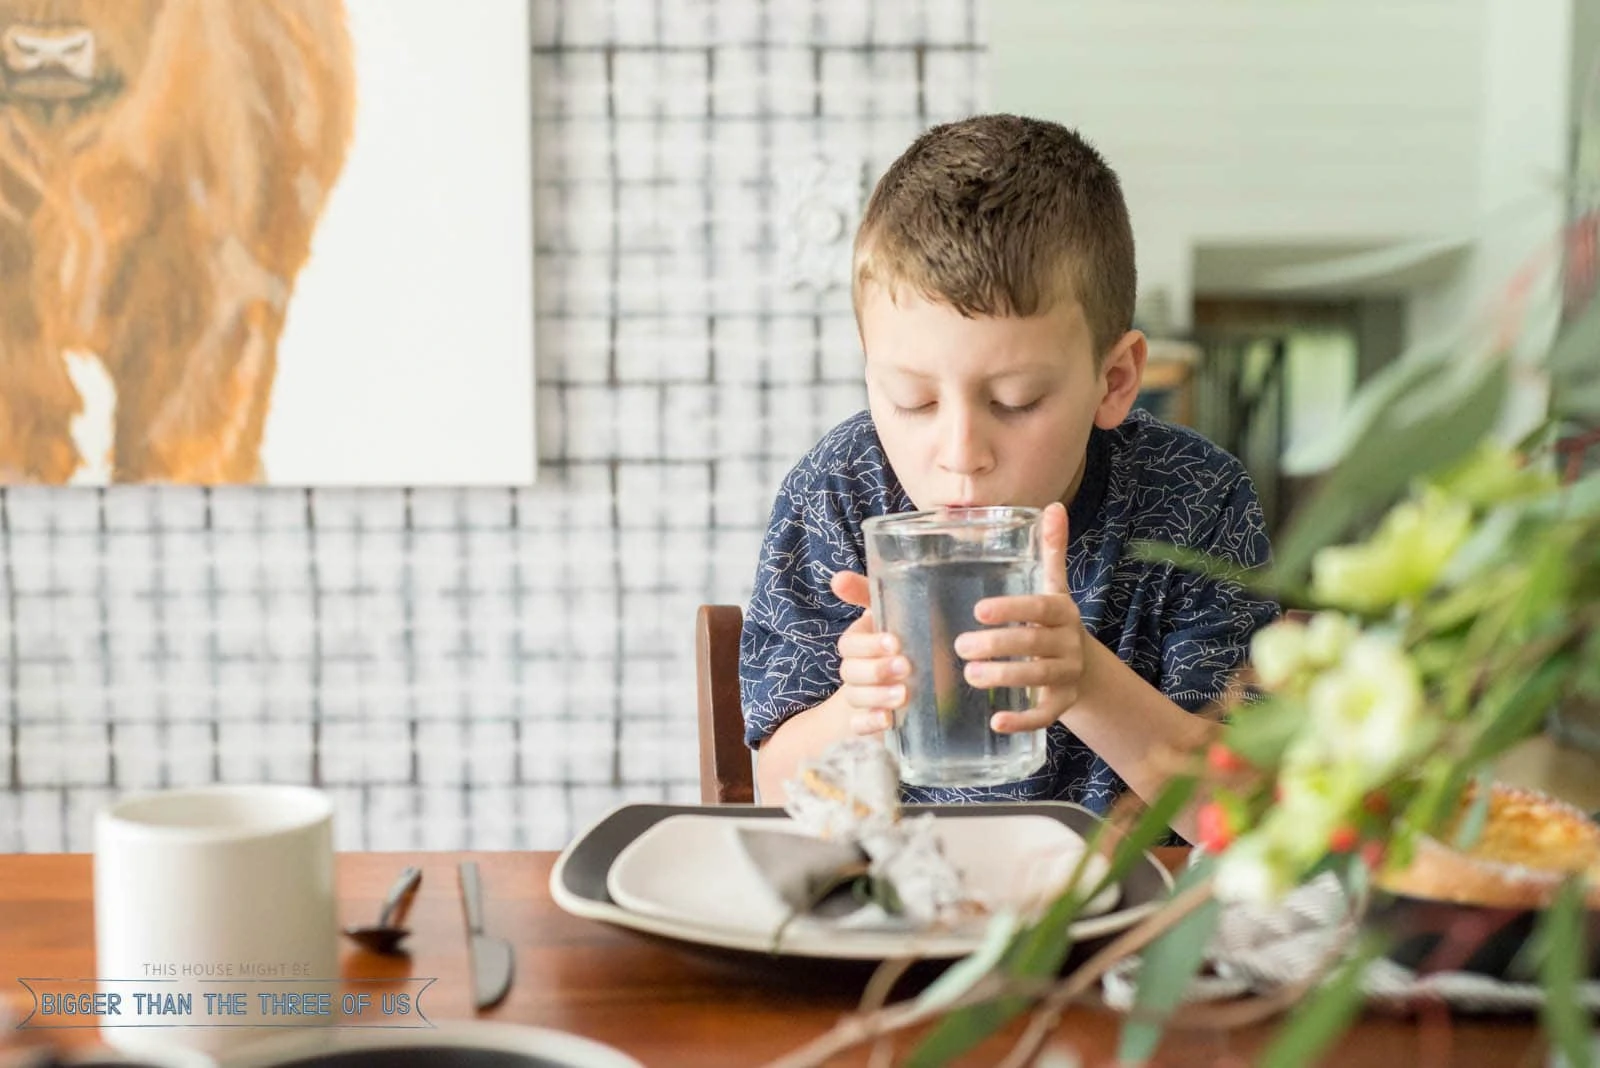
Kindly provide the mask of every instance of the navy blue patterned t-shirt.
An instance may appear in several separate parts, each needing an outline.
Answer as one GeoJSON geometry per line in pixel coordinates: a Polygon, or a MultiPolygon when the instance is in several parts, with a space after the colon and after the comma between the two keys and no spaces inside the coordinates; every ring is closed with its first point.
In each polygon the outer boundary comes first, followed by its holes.
{"type": "MultiPolygon", "coordinates": [[[[1278,608],[1231,585],[1130,557],[1132,543],[1149,540],[1196,548],[1248,567],[1266,563],[1270,550],[1254,486],[1239,461],[1198,434],[1136,410],[1115,430],[1092,429],[1083,481],[1069,508],[1068,580],[1086,629],[1177,705],[1194,712],[1225,693],[1256,629],[1277,616],[1278,608]]],[[[828,581],[839,569],[866,573],[862,522],[869,517],[913,510],[914,506],[891,469],[868,412],[862,411],[831,430],[786,476],[775,502],[741,639],[741,680],[747,744],[756,748],[789,717],[830,697],[840,685],[837,639],[862,611],[834,597],[828,581]]],[[[1067,799],[1104,813],[1125,786],[1105,762],[1057,721],[1047,732],[1047,761],[1037,774],[1016,782],[984,788],[902,787],[906,802],[1067,799]]]]}

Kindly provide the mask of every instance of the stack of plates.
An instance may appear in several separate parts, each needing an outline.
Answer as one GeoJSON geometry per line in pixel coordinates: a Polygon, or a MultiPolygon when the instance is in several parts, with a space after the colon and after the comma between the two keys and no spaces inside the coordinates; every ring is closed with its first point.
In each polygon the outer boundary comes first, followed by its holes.
{"type": "MultiPolygon", "coordinates": [[[[551,875],[551,896],[565,911],[644,933],[727,950],[798,957],[867,961],[901,957],[945,959],[968,955],[980,946],[987,925],[981,919],[953,930],[929,932],[882,925],[857,926],[813,917],[799,917],[774,939],[790,912],[739,844],[740,827],[801,834],[780,809],[739,806],[684,806],[633,804],[614,810],[578,837],[561,855],[551,875]]],[[[1066,802],[907,807],[907,817],[932,812],[940,845],[974,890],[994,909],[1022,908],[1048,894],[1072,868],[1100,821],[1089,810],[1066,802]]],[[[1172,882],[1165,869],[1148,854],[1120,883],[1099,895],[1072,930],[1076,942],[1100,938],[1132,926],[1169,896],[1172,882]]]]}

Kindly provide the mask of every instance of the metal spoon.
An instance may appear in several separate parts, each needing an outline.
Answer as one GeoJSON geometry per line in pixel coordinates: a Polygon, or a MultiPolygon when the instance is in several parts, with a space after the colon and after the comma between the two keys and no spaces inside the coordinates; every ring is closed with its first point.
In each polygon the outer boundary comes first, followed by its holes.
{"type": "Polygon", "coordinates": [[[403,870],[391,887],[383,904],[376,924],[372,926],[346,927],[344,933],[373,953],[388,954],[397,952],[397,944],[411,932],[401,925],[422,878],[420,867],[410,866],[403,870]]]}

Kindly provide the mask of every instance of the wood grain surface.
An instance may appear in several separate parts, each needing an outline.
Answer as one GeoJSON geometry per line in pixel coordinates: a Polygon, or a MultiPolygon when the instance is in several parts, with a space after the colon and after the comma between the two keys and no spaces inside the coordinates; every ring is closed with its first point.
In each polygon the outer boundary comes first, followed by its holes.
{"type": "MultiPolygon", "coordinates": [[[[607,1042],[651,1066],[752,1068],[807,1043],[856,1006],[866,971],[827,963],[806,967],[787,960],[737,961],[568,915],[552,902],[547,884],[555,853],[349,853],[337,858],[341,923],[371,923],[392,878],[409,862],[424,868],[424,880],[411,912],[410,957],[384,958],[346,944],[342,950],[342,975],[366,991],[416,989],[380,982],[418,977],[436,979],[420,999],[424,1013],[432,1022],[473,1019],[465,927],[456,874],[458,860],[476,859],[483,879],[487,930],[511,939],[516,949],[515,980],[507,999],[480,1018],[559,1029],[607,1042]]],[[[94,973],[91,857],[84,855],[0,855],[0,1001],[17,1020],[27,1014],[33,999],[17,980],[26,977],[92,977],[94,973]]],[[[1539,1065],[1545,1057],[1533,1020],[1516,1018],[1454,1019],[1447,1029],[1405,1018],[1367,1014],[1327,1063],[1367,1065],[1539,1065]]],[[[1232,1032],[1188,1031],[1172,1034],[1161,1051],[1160,1065],[1248,1065],[1273,1031],[1257,1027],[1232,1032]]],[[[1075,1008],[1062,1020],[1057,1040],[1075,1047],[1087,1065],[1108,1063],[1115,1048],[1118,1018],[1093,1008],[1075,1008]]],[[[67,1032],[9,1031],[12,1042],[37,1044],[48,1038],[80,1046],[97,1040],[95,1029],[67,1032]]],[[[1001,1060],[1009,1043],[992,1042],[963,1063],[991,1066],[1001,1060]]],[[[858,1050],[829,1063],[866,1065],[869,1051],[858,1050]]],[[[1182,853],[1167,851],[1162,859],[1174,864],[1182,853]]]]}

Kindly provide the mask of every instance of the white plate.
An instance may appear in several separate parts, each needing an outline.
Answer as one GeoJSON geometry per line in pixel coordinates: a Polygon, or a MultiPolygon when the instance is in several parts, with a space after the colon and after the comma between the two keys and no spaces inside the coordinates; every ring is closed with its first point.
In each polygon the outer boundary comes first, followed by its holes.
{"type": "MultiPolygon", "coordinates": [[[[580,836],[558,862],[551,879],[552,896],[565,910],[649,933],[703,944],[765,954],[772,950],[773,935],[788,911],[749,860],[736,838],[740,824],[798,833],[787,820],[741,816],[737,808],[712,808],[660,818],[623,846],[604,874],[608,902],[595,901],[592,892],[574,892],[564,874],[565,863],[587,836],[580,836]]],[[[1083,837],[1060,820],[1034,814],[990,812],[979,815],[941,815],[937,817],[946,854],[967,873],[971,885],[997,905],[1020,905],[1065,879],[1084,847],[1083,837]]],[[[937,933],[841,927],[838,923],[801,917],[785,930],[779,952],[791,956],[870,960],[901,956],[948,958],[968,955],[981,945],[984,927],[981,921],[968,928],[937,933]]],[[[1081,918],[1071,929],[1075,940],[1095,938],[1129,927],[1160,904],[1146,899],[1135,906],[1081,918]]],[[[1110,909],[1117,903],[1118,887],[1111,887],[1091,911],[1110,909]]]]}

